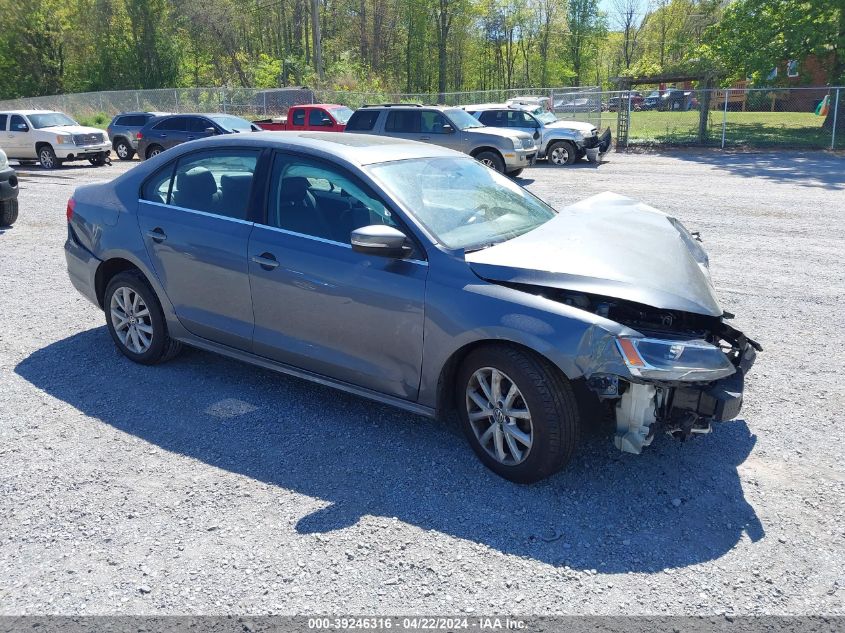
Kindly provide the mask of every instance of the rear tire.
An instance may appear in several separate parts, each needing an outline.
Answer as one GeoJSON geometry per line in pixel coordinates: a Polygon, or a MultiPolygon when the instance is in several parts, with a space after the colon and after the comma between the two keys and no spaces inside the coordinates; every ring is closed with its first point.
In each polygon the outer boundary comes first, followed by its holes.
{"type": "Polygon", "coordinates": [[[43,168],[49,170],[55,169],[60,167],[63,161],[57,157],[52,147],[46,144],[39,149],[39,161],[42,167],[43,168]]]}
{"type": "Polygon", "coordinates": [[[580,423],[577,401],[571,386],[562,373],[537,355],[513,346],[497,345],[478,348],[468,355],[458,372],[456,390],[458,411],[464,433],[477,456],[490,469],[504,478],[517,483],[533,483],[554,474],[569,462],[577,445],[580,423]]]}
{"type": "Polygon", "coordinates": [[[160,304],[155,293],[143,275],[137,271],[128,271],[117,274],[109,283],[106,289],[103,302],[108,329],[118,349],[131,360],[140,364],[151,365],[167,361],[176,356],[181,350],[181,343],[169,337],[166,323],[160,304]]]}
{"type": "Polygon", "coordinates": [[[0,227],[8,227],[14,224],[18,217],[18,211],[19,207],[17,198],[0,202],[0,227]]]}
{"type": "Polygon", "coordinates": [[[575,146],[571,143],[567,141],[559,141],[552,144],[547,151],[547,155],[549,163],[555,166],[570,166],[576,161],[577,153],[575,146]]]}
{"type": "Polygon", "coordinates": [[[159,145],[155,144],[150,146],[147,150],[146,154],[146,158],[148,159],[158,155],[164,151],[164,148],[159,145]]]}
{"type": "Polygon", "coordinates": [[[503,158],[498,153],[491,151],[483,151],[474,156],[476,159],[483,164],[494,169],[500,173],[505,173],[505,164],[503,158]]]}
{"type": "Polygon", "coordinates": [[[122,138],[115,141],[114,148],[115,152],[119,159],[123,161],[129,161],[133,159],[135,155],[135,151],[129,143],[129,142],[122,138]]]}

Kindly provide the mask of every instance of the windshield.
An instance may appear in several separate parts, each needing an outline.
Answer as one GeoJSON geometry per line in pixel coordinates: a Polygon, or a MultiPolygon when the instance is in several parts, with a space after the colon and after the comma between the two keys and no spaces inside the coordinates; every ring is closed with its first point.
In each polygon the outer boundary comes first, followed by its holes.
{"type": "Polygon", "coordinates": [[[545,111],[539,108],[532,112],[535,117],[543,123],[553,123],[557,121],[557,117],[553,112],[545,111]]]}
{"type": "Polygon", "coordinates": [[[219,116],[209,117],[225,129],[230,131],[247,132],[253,131],[254,128],[250,122],[242,118],[229,115],[223,115],[219,116]]]}
{"type": "Polygon", "coordinates": [[[455,108],[446,110],[444,112],[458,129],[461,130],[472,128],[484,127],[484,125],[477,119],[465,111],[460,109],[455,108]]]}
{"type": "Polygon", "coordinates": [[[68,116],[61,113],[46,113],[44,114],[29,114],[28,117],[33,127],[37,129],[58,126],[69,126],[78,125],[75,121],[68,116]]]}
{"type": "Polygon", "coordinates": [[[517,237],[532,230],[553,218],[557,214],[554,210],[506,177],[468,157],[433,157],[397,161],[372,165],[367,169],[393,197],[397,198],[441,244],[451,249],[476,250],[517,237]]]}
{"type": "Polygon", "coordinates": [[[347,107],[332,108],[330,111],[337,121],[337,122],[345,125],[348,122],[354,111],[347,107]]]}

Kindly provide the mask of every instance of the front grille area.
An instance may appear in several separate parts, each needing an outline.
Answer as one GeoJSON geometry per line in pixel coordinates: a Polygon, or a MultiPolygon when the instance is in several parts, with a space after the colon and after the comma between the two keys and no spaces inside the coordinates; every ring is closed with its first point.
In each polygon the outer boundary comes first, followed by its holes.
{"type": "Polygon", "coordinates": [[[83,146],[99,144],[104,142],[104,137],[102,133],[89,133],[85,134],[77,134],[73,135],[73,141],[75,146],[83,146]]]}

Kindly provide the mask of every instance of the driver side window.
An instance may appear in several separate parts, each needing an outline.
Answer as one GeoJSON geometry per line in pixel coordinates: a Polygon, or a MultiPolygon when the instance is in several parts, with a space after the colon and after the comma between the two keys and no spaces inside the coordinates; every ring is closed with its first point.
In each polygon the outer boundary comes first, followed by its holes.
{"type": "Polygon", "coordinates": [[[365,185],[356,178],[332,165],[306,159],[279,155],[274,162],[271,178],[267,221],[268,225],[288,231],[346,245],[350,245],[350,235],[353,230],[375,224],[398,226],[392,213],[380,199],[365,185]]]}

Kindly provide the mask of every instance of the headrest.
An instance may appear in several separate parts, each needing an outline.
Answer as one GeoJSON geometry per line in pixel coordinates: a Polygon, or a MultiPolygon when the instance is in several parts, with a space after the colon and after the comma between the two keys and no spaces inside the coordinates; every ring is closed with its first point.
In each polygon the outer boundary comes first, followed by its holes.
{"type": "Polygon", "coordinates": [[[291,200],[301,200],[309,190],[310,184],[308,180],[304,177],[289,177],[283,179],[281,183],[281,198],[291,200]]]}
{"type": "Polygon", "coordinates": [[[213,174],[207,169],[203,167],[196,167],[184,172],[178,174],[177,181],[177,189],[180,196],[188,195],[195,196],[210,196],[217,192],[217,186],[213,174]]]}
{"type": "Polygon", "coordinates": [[[248,197],[253,179],[251,174],[240,174],[238,175],[223,175],[221,178],[221,189],[224,196],[248,197]]]}

